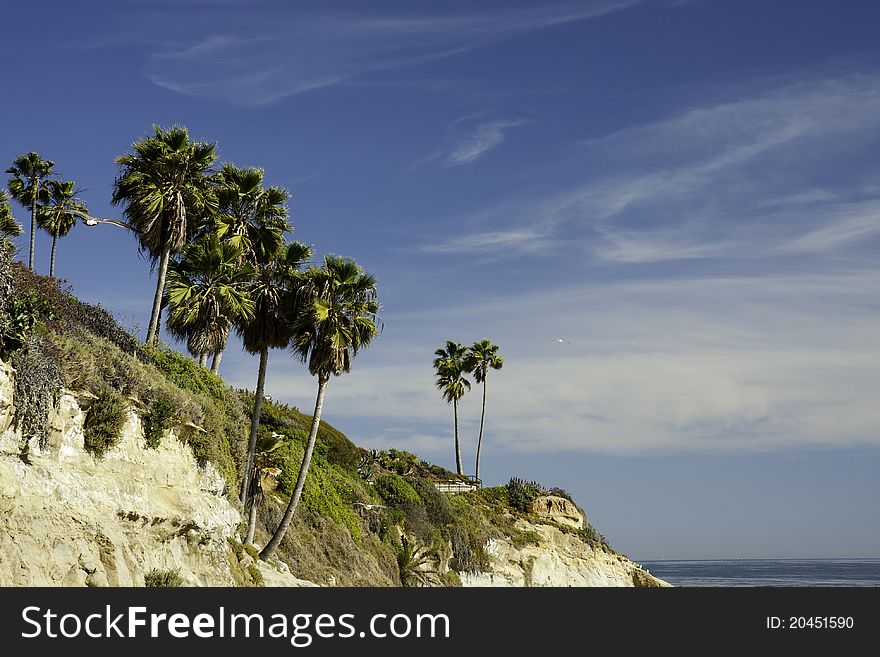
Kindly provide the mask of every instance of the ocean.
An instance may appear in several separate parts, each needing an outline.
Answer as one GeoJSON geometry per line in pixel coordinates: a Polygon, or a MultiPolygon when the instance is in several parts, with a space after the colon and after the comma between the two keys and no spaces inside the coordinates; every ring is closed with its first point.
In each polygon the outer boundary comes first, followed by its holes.
{"type": "Polygon", "coordinates": [[[653,574],[675,586],[702,587],[756,587],[761,586],[784,587],[813,586],[830,587],[880,587],[880,559],[819,559],[811,560],[781,559],[761,560],[743,559],[739,560],[685,560],[641,561],[641,565],[653,574]]]}

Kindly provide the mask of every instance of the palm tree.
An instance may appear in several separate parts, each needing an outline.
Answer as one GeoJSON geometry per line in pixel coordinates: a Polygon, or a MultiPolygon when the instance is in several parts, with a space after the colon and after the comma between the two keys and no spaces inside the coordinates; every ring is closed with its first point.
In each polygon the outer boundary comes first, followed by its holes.
{"type": "Polygon", "coordinates": [[[244,540],[244,544],[253,544],[256,522],[256,513],[258,505],[262,502],[265,493],[264,482],[276,478],[282,471],[274,466],[274,456],[277,451],[286,444],[285,436],[274,433],[264,434],[259,437],[256,445],[248,501],[250,506],[247,532],[244,540]]]}
{"type": "Polygon", "coordinates": [[[257,263],[248,290],[254,305],[254,316],[250,321],[243,320],[236,323],[236,329],[242,340],[244,349],[250,354],[260,354],[259,367],[251,423],[249,445],[240,500],[244,508],[247,504],[263,400],[269,349],[288,347],[290,340],[290,322],[283,309],[286,300],[297,287],[297,271],[304,261],[311,257],[313,251],[307,246],[298,242],[280,245],[269,257],[257,263]]]}
{"type": "Polygon", "coordinates": [[[45,185],[48,200],[37,210],[37,225],[51,235],[53,239],[51,251],[49,277],[54,276],[57,245],[59,238],[65,237],[76,224],[77,217],[89,213],[86,205],[76,197],[75,182],[69,181],[48,180],[45,185]]]}
{"type": "Polygon", "coordinates": [[[12,241],[8,238],[20,236],[23,231],[21,226],[13,217],[11,208],[9,204],[9,198],[5,190],[0,190],[0,243],[8,245],[12,249],[12,241]]]}
{"type": "MultiPolygon", "coordinates": [[[[284,234],[292,229],[287,222],[288,211],[285,204],[290,197],[289,192],[279,187],[263,187],[264,171],[259,168],[240,168],[225,162],[215,177],[218,201],[218,212],[206,229],[240,249],[242,264],[254,264],[266,259],[269,254],[275,253],[284,241],[284,234]]],[[[217,374],[226,342],[224,338],[220,348],[214,352],[211,371],[217,374]]]]}
{"type": "Polygon", "coordinates": [[[436,375],[436,386],[443,393],[443,397],[447,402],[453,404],[454,412],[454,445],[456,461],[457,474],[463,475],[459,430],[458,413],[458,402],[471,387],[470,383],[464,376],[466,371],[465,362],[467,350],[463,345],[455,341],[447,340],[445,348],[436,349],[433,364],[436,375]]]}
{"type": "Polygon", "coordinates": [[[436,572],[433,567],[434,555],[429,549],[414,546],[406,537],[402,535],[400,545],[393,545],[398,566],[401,583],[404,587],[428,586],[436,572]]]}
{"type": "Polygon", "coordinates": [[[35,247],[35,232],[38,207],[45,197],[41,188],[41,184],[44,179],[51,175],[55,162],[50,160],[44,160],[37,152],[31,152],[17,157],[14,161],[12,166],[6,169],[6,173],[11,175],[8,184],[9,191],[12,197],[31,212],[30,241],[28,267],[33,270],[35,247]]]}
{"type": "Polygon", "coordinates": [[[154,133],[132,144],[133,153],[120,156],[115,161],[122,169],[115,182],[112,200],[113,205],[125,204],[123,213],[128,223],[138,235],[141,250],[147,252],[154,264],[158,261],[159,267],[157,285],[146,340],[146,344],[153,344],[158,334],[160,313],[168,266],[172,254],[179,253],[189,242],[199,222],[216,211],[217,202],[210,176],[216,157],[216,144],[191,141],[186,127],[175,126],[168,129],[153,126],[154,133]]]}
{"type": "Polygon", "coordinates": [[[338,376],[351,370],[352,361],[362,349],[366,348],[380,331],[378,313],[380,308],[377,298],[375,278],[361,269],[354,260],[335,256],[326,256],[323,267],[310,269],[304,276],[300,294],[292,299],[293,304],[289,309],[292,325],[292,350],[308,366],[310,373],[318,378],[318,388],[311,428],[294,490],[284,515],[272,538],[259,555],[266,560],[278,547],[293,517],[302,494],[315,446],[327,385],[332,374],[338,376]]]}
{"type": "Polygon", "coordinates": [[[251,321],[254,317],[254,303],[249,296],[247,286],[254,271],[250,267],[240,265],[240,249],[227,242],[222,242],[216,235],[210,234],[200,239],[186,249],[180,261],[170,263],[168,270],[165,299],[168,310],[166,325],[169,331],[174,337],[187,340],[187,348],[192,354],[200,356],[216,351],[223,344],[234,321],[251,321]]]}
{"type": "Polygon", "coordinates": [[[465,367],[474,377],[475,381],[483,385],[482,408],[478,444],[476,454],[475,476],[478,481],[480,478],[480,459],[486,408],[487,377],[490,369],[499,370],[503,367],[503,358],[498,352],[499,346],[486,339],[474,343],[469,349],[466,359],[465,367]]]}

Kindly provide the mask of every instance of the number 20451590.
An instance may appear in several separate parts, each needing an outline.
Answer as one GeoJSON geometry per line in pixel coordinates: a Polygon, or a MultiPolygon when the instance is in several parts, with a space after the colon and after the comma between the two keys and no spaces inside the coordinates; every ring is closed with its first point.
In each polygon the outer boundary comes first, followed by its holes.
{"type": "Polygon", "coordinates": [[[766,629],[851,629],[855,626],[853,617],[847,616],[813,616],[809,617],[799,616],[784,617],[772,616],[766,617],[766,629]]]}

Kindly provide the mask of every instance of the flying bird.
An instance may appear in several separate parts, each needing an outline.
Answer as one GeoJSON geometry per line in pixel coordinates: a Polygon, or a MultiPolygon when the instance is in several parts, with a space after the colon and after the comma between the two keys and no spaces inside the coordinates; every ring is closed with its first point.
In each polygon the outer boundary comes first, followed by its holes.
{"type": "Polygon", "coordinates": [[[570,340],[563,338],[559,337],[561,338],[556,338],[554,341],[558,343],[565,343],[570,344],[571,342],[570,340]]]}

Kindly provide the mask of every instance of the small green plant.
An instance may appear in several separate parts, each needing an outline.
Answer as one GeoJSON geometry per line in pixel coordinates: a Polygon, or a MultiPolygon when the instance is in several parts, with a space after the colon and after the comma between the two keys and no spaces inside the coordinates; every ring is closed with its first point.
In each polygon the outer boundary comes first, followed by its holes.
{"type": "Polygon", "coordinates": [[[507,494],[510,507],[519,511],[526,513],[531,512],[531,506],[535,499],[540,496],[547,493],[540,484],[532,481],[526,481],[515,477],[510,479],[507,485],[507,494]]]}
{"type": "Polygon", "coordinates": [[[421,504],[421,500],[418,494],[408,482],[401,477],[394,475],[385,475],[377,479],[374,486],[376,491],[387,504],[394,506],[401,506],[408,503],[421,504]]]}
{"type": "Polygon", "coordinates": [[[433,575],[436,571],[433,567],[433,554],[425,548],[415,546],[403,535],[400,543],[393,545],[395,552],[401,584],[406,587],[419,586],[426,586],[430,584],[433,575]]]}
{"type": "Polygon", "coordinates": [[[144,432],[147,447],[158,448],[165,432],[169,427],[176,414],[174,406],[170,400],[163,396],[161,396],[154,400],[147,415],[144,418],[144,432]]]}
{"type": "Polygon", "coordinates": [[[110,449],[119,443],[121,436],[121,432],[126,416],[126,405],[120,394],[110,388],[105,388],[97,399],[93,401],[86,414],[84,425],[84,443],[86,450],[100,458],[110,449]]]}
{"type": "Polygon", "coordinates": [[[153,568],[144,577],[144,581],[145,587],[170,588],[179,587],[185,584],[181,576],[179,570],[161,570],[153,568]]]}
{"type": "Polygon", "coordinates": [[[23,347],[27,338],[33,329],[37,321],[39,312],[36,297],[32,292],[22,296],[12,296],[6,301],[5,316],[5,322],[0,339],[0,357],[7,359],[15,352],[23,347]]]}

